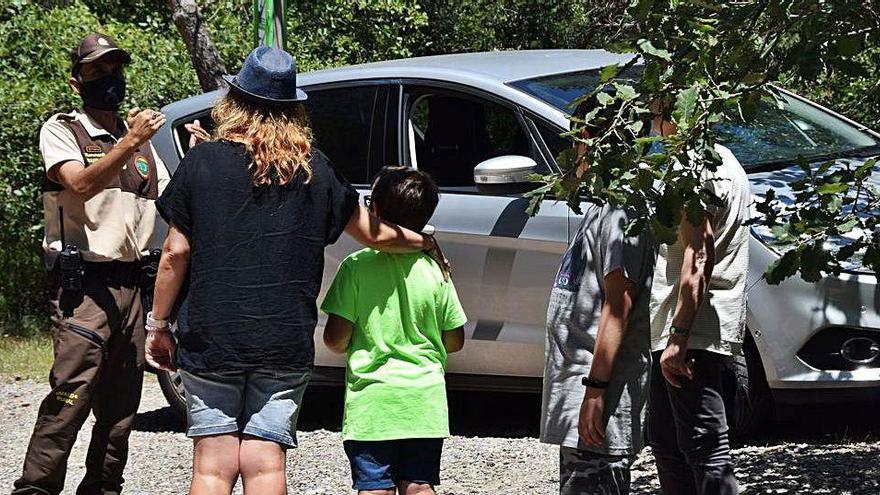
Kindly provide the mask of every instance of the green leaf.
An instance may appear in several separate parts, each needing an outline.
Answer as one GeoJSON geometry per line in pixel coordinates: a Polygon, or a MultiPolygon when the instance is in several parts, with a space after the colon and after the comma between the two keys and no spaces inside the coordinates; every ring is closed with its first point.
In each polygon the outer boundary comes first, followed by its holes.
{"type": "Polygon", "coordinates": [[[640,50],[645,54],[660,58],[667,61],[672,61],[671,53],[669,51],[655,47],[650,40],[642,39],[637,42],[637,44],[640,50]]]}
{"type": "Polygon", "coordinates": [[[606,83],[612,80],[616,76],[619,69],[619,64],[613,64],[605,66],[601,69],[600,74],[599,83],[606,83]]]}
{"type": "Polygon", "coordinates": [[[855,172],[855,178],[858,180],[863,180],[869,176],[873,172],[873,168],[876,164],[877,160],[872,158],[868,160],[857,168],[855,172]]]}
{"type": "Polygon", "coordinates": [[[687,89],[678,93],[676,99],[674,116],[678,122],[687,123],[693,118],[697,107],[697,101],[699,94],[696,84],[687,89]]]}
{"type": "Polygon", "coordinates": [[[821,175],[828,171],[831,167],[833,165],[836,163],[835,160],[829,160],[821,164],[816,173],[819,175],[821,175]]]}
{"type": "Polygon", "coordinates": [[[740,115],[744,121],[748,122],[753,120],[757,114],[758,109],[761,99],[761,95],[757,92],[752,92],[739,99],[738,103],[740,115]]]}
{"type": "Polygon", "coordinates": [[[600,92],[596,94],[597,101],[603,106],[607,106],[610,103],[615,99],[614,97],[605,92],[600,92]]]}
{"type": "Polygon", "coordinates": [[[627,125],[626,128],[633,132],[633,134],[634,134],[638,135],[641,131],[644,125],[643,121],[634,121],[627,125]]]}
{"type": "Polygon", "coordinates": [[[848,183],[843,182],[841,183],[826,183],[818,187],[816,191],[820,195],[828,195],[839,194],[844,192],[848,190],[850,186],[848,183]]]}
{"type": "Polygon", "coordinates": [[[827,210],[831,213],[836,213],[840,211],[843,203],[843,197],[839,195],[833,195],[829,200],[826,206],[827,210]]]}
{"type": "Polygon", "coordinates": [[[632,86],[624,84],[614,84],[617,92],[617,96],[624,101],[629,101],[634,99],[639,95],[636,91],[632,86]]]}
{"type": "Polygon", "coordinates": [[[644,136],[635,139],[635,143],[638,144],[648,144],[659,141],[663,141],[663,137],[661,136],[644,136]]]}
{"type": "Polygon", "coordinates": [[[840,55],[846,57],[850,57],[858,54],[863,49],[865,37],[865,34],[853,34],[840,38],[834,45],[835,51],[840,55]]]}
{"type": "Polygon", "coordinates": [[[800,262],[800,253],[796,250],[790,250],[785,253],[778,259],[771,263],[765,272],[765,277],[769,285],[777,285],[782,281],[797,272],[800,262]]]}
{"type": "Polygon", "coordinates": [[[651,226],[657,241],[663,244],[674,244],[677,242],[678,234],[677,228],[672,228],[664,225],[654,216],[651,220],[651,226]]]}
{"type": "Polygon", "coordinates": [[[862,263],[873,271],[880,282],[880,247],[873,245],[868,245],[862,258],[862,263]]]}
{"type": "Polygon", "coordinates": [[[831,258],[827,250],[824,249],[822,242],[815,242],[803,248],[800,258],[800,270],[801,278],[808,282],[815,283],[822,279],[823,272],[828,271],[829,265],[831,258]]]}
{"type": "Polygon", "coordinates": [[[836,260],[840,262],[844,262],[847,261],[855,255],[858,250],[862,247],[860,243],[856,242],[853,242],[842,247],[838,250],[835,256],[836,260]]]}
{"type": "Polygon", "coordinates": [[[624,41],[620,41],[618,42],[613,42],[606,44],[604,48],[610,52],[620,54],[630,54],[634,52],[634,47],[631,43],[624,41]]]}
{"type": "Polygon", "coordinates": [[[776,241],[779,241],[780,244],[790,243],[793,239],[793,238],[788,232],[786,228],[780,225],[776,225],[771,228],[771,233],[776,241]]]}
{"type": "Polygon", "coordinates": [[[763,82],[767,78],[766,74],[756,72],[752,72],[745,75],[742,80],[742,83],[751,86],[756,85],[763,82]]]}
{"type": "Polygon", "coordinates": [[[849,232],[855,228],[859,223],[858,218],[853,218],[841,224],[836,227],[837,231],[841,234],[845,234],[849,232]]]}
{"type": "Polygon", "coordinates": [[[542,202],[544,198],[551,189],[553,184],[546,184],[526,193],[524,196],[529,198],[529,205],[526,210],[526,213],[530,216],[535,216],[539,211],[542,202]]]}

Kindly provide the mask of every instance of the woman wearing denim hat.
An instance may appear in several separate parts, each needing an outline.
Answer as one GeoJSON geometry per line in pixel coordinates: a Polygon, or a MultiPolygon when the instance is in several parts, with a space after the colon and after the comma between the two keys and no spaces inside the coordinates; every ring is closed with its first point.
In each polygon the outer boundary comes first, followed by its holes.
{"type": "Polygon", "coordinates": [[[296,421],[314,358],[313,334],[317,321],[316,299],[322,283],[324,247],[335,242],[344,231],[366,246],[393,252],[435,251],[434,239],[381,221],[358,204],[358,193],[337,175],[325,155],[311,146],[311,134],[302,104],[307,95],[296,87],[296,63],[290,53],[263,46],[250,53],[237,77],[225,77],[231,88],[212,111],[217,127],[214,140],[196,146],[184,158],[157,206],[170,225],[160,264],[152,312],[148,317],[147,361],[163,369],[179,368],[187,394],[188,436],[194,438],[194,458],[191,494],[230,493],[239,475],[246,493],[269,495],[286,493],[285,450],[296,445],[296,421]],[[183,295],[177,314],[176,347],[167,322],[179,293],[183,295]]]}

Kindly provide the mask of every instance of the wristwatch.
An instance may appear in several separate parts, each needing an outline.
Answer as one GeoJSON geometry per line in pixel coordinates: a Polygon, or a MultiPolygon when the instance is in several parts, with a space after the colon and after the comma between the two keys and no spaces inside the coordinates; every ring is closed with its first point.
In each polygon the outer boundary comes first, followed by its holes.
{"type": "Polygon", "coordinates": [[[167,319],[154,319],[152,311],[147,313],[146,320],[146,327],[151,327],[151,328],[159,330],[167,328],[169,324],[167,319]]]}
{"type": "Polygon", "coordinates": [[[598,380],[588,376],[582,378],[582,383],[585,387],[599,389],[608,389],[610,382],[606,381],[598,380]]]}
{"type": "Polygon", "coordinates": [[[691,330],[673,325],[670,328],[670,334],[673,335],[678,335],[689,336],[691,330]]]}

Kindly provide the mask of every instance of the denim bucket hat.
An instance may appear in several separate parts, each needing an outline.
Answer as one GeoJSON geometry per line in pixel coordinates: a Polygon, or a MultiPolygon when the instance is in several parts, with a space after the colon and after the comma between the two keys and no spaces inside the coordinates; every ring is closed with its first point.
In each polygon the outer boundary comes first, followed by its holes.
{"type": "Polygon", "coordinates": [[[240,71],[236,76],[224,75],[223,77],[230,86],[230,90],[251,101],[265,105],[288,105],[306,100],[307,94],[297,87],[297,74],[295,58],[285,51],[266,46],[260,46],[252,51],[246,58],[240,71]]]}

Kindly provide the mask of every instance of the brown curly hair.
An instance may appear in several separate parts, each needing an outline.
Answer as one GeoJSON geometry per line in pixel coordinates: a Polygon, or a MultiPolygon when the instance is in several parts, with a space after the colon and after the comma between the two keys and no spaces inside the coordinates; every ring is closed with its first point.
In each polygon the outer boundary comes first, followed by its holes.
{"type": "Polygon", "coordinates": [[[305,173],[307,183],[311,180],[312,172],[310,161],[311,154],[312,134],[304,107],[300,104],[282,107],[270,107],[252,103],[232,93],[227,93],[212,110],[212,116],[217,125],[214,137],[244,144],[253,158],[252,171],[254,185],[266,185],[276,182],[285,185],[291,182],[298,173],[305,173]]]}

